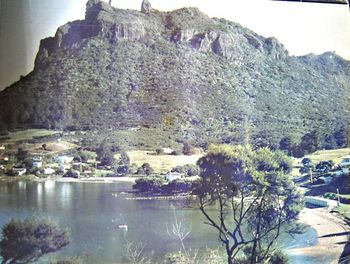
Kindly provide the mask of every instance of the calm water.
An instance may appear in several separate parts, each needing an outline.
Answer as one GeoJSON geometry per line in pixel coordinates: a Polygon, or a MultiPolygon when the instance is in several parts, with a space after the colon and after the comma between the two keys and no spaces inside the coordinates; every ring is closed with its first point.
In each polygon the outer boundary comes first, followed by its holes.
{"type": "MultiPolygon", "coordinates": [[[[0,183],[0,225],[4,224],[12,218],[23,218],[29,215],[46,216],[56,221],[62,227],[68,227],[71,231],[72,241],[67,247],[49,257],[64,256],[81,256],[86,263],[124,263],[123,248],[125,241],[142,242],[145,246],[145,253],[159,260],[168,252],[179,250],[179,243],[170,237],[167,232],[167,227],[171,227],[174,220],[174,207],[178,220],[192,230],[185,242],[186,246],[190,248],[205,249],[206,247],[215,248],[219,247],[216,233],[203,223],[204,219],[198,210],[183,207],[180,201],[148,200],[129,200],[134,194],[128,192],[131,188],[130,183],[61,183],[50,181],[44,182],[30,182],[0,183]],[[128,232],[118,229],[118,225],[128,224],[128,232]]],[[[285,248],[305,247],[307,243],[316,243],[316,234],[313,229],[308,229],[306,233],[293,238],[286,236],[281,239],[281,245],[285,248]]],[[[309,264],[320,263],[319,260],[302,257],[291,256],[291,263],[298,263],[309,264]]],[[[46,258],[43,262],[49,262],[46,258]]]]}

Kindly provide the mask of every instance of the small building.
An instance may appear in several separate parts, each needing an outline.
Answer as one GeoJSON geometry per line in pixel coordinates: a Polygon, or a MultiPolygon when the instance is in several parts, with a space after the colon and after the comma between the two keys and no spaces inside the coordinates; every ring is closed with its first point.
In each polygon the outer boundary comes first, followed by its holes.
{"type": "Polygon", "coordinates": [[[5,145],[0,145],[0,151],[4,151],[6,149],[5,145]]]}
{"type": "Polygon", "coordinates": [[[33,164],[32,162],[33,169],[34,168],[41,168],[43,166],[42,157],[40,156],[33,156],[32,159],[33,164]]]}
{"type": "Polygon", "coordinates": [[[60,164],[68,164],[72,162],[74,158],[75,157],[69,156],[63,155],[65,156],[58,156],[54,158],[54,161],[60,164]]]}
{"type": "Polygon", "coordinates": [[[182,177],[182,174],[178,172],[170,172],[165,175],[165,180],[169,182],[179,179],[183,178],[182,177]]]}
{"type": "Polygon", "coordinates": [[[45,168],[43,172],[44,175],[51,175],[55,173],[55,170],[51,168],[45,168]]]}
{"type": "Polygon", "coordinates": [[[350,155],[346,155],[348,156],[343,156],[341,159],[340,163],[339,164],[340,167],[350,167],[350,155]]]}
{"type": "Polygon", "coordinates": [[[40,156],[36,156],[38,155],[32,157],[33,162],[41,162],[42,161],[42,157],[40,156]]]}
{"type": "Polygon", "coordinates": [[[40,160],[40,162],[37,161],[33,161],[33,163],[32,167],[35,168],[41,168],[43,164],[40,160]]]}
{"type": "Polygon", "coordinates": [[[305,196],[305,202],[312,205],[322,207],[334,207],[338,206],[338,202],[337,201],[324,198],[321,197],[305,196]]]}
{"type": "Polygon", "coordinates": [[[170,148],[162,148],[164,154],[168,154],[168,155],[174,152],[174,150],[170,148]]]}
{"type": "Polygon", "coordinates": [[[25,174],[27,170],[25,169],[27,168],[14,168],[16,167],[12,168],[12,171],[15,176],[20,176],[25,174]]]}

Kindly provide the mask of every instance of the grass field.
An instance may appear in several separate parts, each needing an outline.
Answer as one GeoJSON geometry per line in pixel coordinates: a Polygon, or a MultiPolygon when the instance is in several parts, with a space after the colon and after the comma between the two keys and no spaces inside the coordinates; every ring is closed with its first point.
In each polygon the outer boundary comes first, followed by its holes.
{"type": "Polygon", "coordinates": [[[149,163],[156,173],[164,173],[169,171],[173,168],[177,166],[189,164],[195,164],[202,155],[201,154],[188,156],[184,155],[153,155],[153,153],[148,151],[139,150],[135,151],[130,151],[127,153],[130,158],[130,164],[135,163],[138,167],[145,163],[149,163]]]}
{"type": "Polygon", "coordinates": [[[350,221],[350,205],[348,204],[343,204],[339,206],[336,209],[336,211],[344,217],[349,221],[350,221]]]}
{"type": "Polygon", "coordinates": [[[14,132],[10,132],[8,136],[11,137],[5,141],[11,143],[18,141],[23,140],[30,140],[34,138],[35,137],[43,136],[47,136],[52,135],[58,133],[58,131],[49,130],[41,129],[26,129],[28,130],[23,130],[14,132]]]}
{"type": "Polygon", "coordinates": [[[311,154],[306,156],[306,157],[310,158],[313,162],[314,163],[321,161],[331,160],[335,162],[335,163],[339,163],[341,157],[350,154],[350,148],[341,148],[343,149],[327,150],[322,151],[324,150],[317,151],[311,154]]]}
{"type": "Polygon", "coordinates": [[[35,153],[41,155],[58,153],[63,152],[68,150],[73,149],[77,147],[77,145],[66,141],[57,142],[55,141],[47,141],[47,142],[43,142],[39,144],[26,144],[26,145],[22,147],[27,150],[31,153],[35,153]],[[47,146],[47,151],[44,151],[42,148],[42,144],[45,143],[47,146]]]}

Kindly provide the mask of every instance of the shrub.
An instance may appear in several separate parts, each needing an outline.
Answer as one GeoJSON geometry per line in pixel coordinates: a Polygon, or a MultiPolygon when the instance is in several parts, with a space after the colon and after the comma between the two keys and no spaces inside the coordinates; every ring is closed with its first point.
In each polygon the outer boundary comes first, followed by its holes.
{"type": "Polygon", "coordinates": [[[144,177],[146,178],[141,178],[136,180],[134,186],[133,184],[133,189],[137,189],[140,191],[156,191],[160,190],[160,189],[165,182],[163,178],[159,177],[144,177]]]}
{"type": "Polygon", "coordinates": [[[185,143],[184,142],[182,151],[184,155],[191,155],[195,154],[195,150],[193,146],[192,147],[189,143],[185,143]]]}
{"type": "Polygon", "coordinates": [[[117,173],[120,174],[124,175],[128,174],[129,169],[128,166],[124,165],[123,166],[119,166],[117,169],[117,173]]]}
{"type": "Polygon", "coordinates": [[[190,164],[186,164],[188,165],[178,166],[174,167],[171,171],[172,172],[176,172],[185,174],[185,176],[190,176],[188,177],[195,176],[199,175],[200,171],[198,165],[190,164]]]}
{"type": "Polygon", "coordinates": [[[69,170],[62,176],[65,177],[78,178],[79,176],[78,172],[75,171],[70,169],[71,170],[69,170]]]}
{"type": "Polygon", "coordinates": [[[153,169],[150,165],[149,163],[145,163],[141,166],[141,170],[143,173],[144,174],[148,176],[152,174],[154,170],[153,169]]]}
{"type": "Polygon", "coordinates": [[[170,182],[162,188],[167,192],[171,193],[172,192],[188,192],[192,190],[192,183],[191,181],[187,181],[183,179],[178,179],[170,182]]]}
{"type": "Polygon", "coordinates": [[[161,148],[157,148],[156,150],[156,154],[159,155],[160,155],[164,154],[164,150],[161,148]]]}

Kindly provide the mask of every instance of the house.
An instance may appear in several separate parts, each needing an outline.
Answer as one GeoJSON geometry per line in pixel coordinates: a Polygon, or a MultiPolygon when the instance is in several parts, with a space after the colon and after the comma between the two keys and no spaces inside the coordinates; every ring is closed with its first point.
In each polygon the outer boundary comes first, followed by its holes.
{"type": "Polygon", "coordinates": [[[173,153],[174,150],[170,148],[162,148],[164,154],[168,154],[169,156],[172,152],[173,153]]]}
{"type": "Polygon", "coordinates": [[[74,158],[75,157],[64,155],[62,156],[58,156],[54,158],[54,160],[56,163],[63,164],[68,164],[72,162],[74,158]]]}
{"type": "Polygon", "coordinates": [[[179,179],[183,178],[182,177],[182,174],[178,172],[170,172],[165,175],[165,180],[169,182],[179,179]]]}
{"type": "Polygon", "coordinates": [[[32,166],[34,168],[41,168],[43,164],[41,161],[33,161],[32,166]]]}
{"type": "Polygon", "coordinates": [[[339,166],[343,168],[344,167],[350,167],[350,155],[346,155],[348,156],[343,156],[341,159],[340,164],[339,162],[339,166]]]}
{"type": "Polygon", "coordinates": [[[45,168],[43,174],[46,175],[51,175],[55,173],[55,170],[51,168],[45,168]]]}
{"type": "Polygon", "coordinates": [[[5,146],[6,145],[0,145],[0,151],[4,151],[6,149],[5,146]]]}
{"type": "Polygon", "coordinates": [[[323,198],[319,197],[307,196],[305,196],[305,202],[309,204],[321,207],[336,207],[338,205],[337,201],[323,198]]]}
{"type": "Polygon", "coordinates": [[[72,165],[72,169],[75,170],[80,171],[81,173],[83,165],[81,162],[74,162],[72,165]]]}
{"type": "Polygon", "coordinates": [[[33,156],[32,159],[34,161],[39,161],[37,162],[42,161],[42,157],[40,156],[33,156]]]}
{"type": "Polygon", "coordinates": [[[33,156],[32,158],[33,166],[32,164],[33,168],[41,168],[43,164],[42,159],[42,157],[40,156],[33,156]]]}
{"type": "Polygon", "coordinates": [[[26,172],[26,168],[14,168],[16,167],[12,168],[12,171],[15,176],[20,176],[25,174],[26,172]]]}

